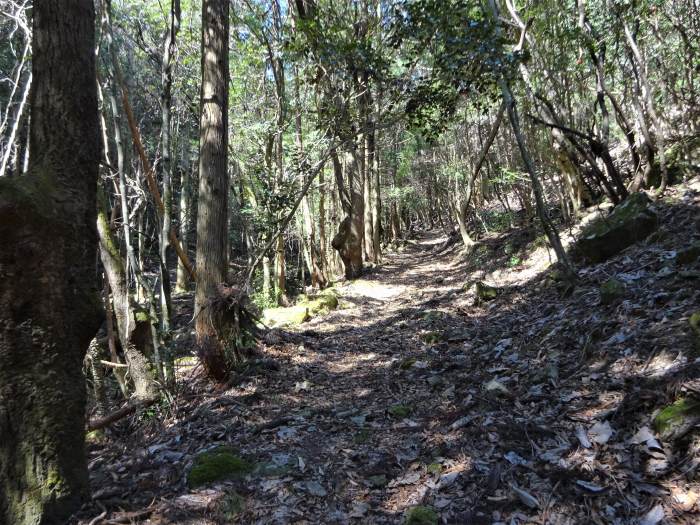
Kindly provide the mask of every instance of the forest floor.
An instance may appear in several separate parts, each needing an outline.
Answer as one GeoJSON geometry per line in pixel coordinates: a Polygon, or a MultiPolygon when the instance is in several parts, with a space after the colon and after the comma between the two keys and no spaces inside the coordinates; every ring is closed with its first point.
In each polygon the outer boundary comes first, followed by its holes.
{"type": "Polygon", "coordinates": [[[662,407],[700,392],[697,340],[687,320],[700,306],[700,265],[697,259],[682,263],[679,255],[699,234],[700,181],[691,184],[675,187],[655,207],[662,225],[655,234],[604,263],[580,268],[580,282],[572,291],[552,277],[547,250],[521,231],[487,237],[468,257],[436,232],[425,232],[356,282],[338,284],[341,308],[306,323],[291,335],[277,330],[268,336],[258,359],[236,374],[236,380],[226,387],[210,386],[197,366],[184,369],[183,387],[161,411],[165,416],[122,422],[104,442],[89,447],[94,500],[79,523],[274,523],[553,524],[606,523],[616,524],[697,523],[700,518],[700,436],[695,425],[666,439],[655,431],[653,416],[662,407]],[[197,452],[226,444],[254,467],[240,478],[188,489],[188,471],[197,452]],[[496,299],[476,306],[472,282],[478,279],[500,288],[496,299]],[[624,285],[615,297],[601,305],[600,285],[612,276],[624,285]]]}

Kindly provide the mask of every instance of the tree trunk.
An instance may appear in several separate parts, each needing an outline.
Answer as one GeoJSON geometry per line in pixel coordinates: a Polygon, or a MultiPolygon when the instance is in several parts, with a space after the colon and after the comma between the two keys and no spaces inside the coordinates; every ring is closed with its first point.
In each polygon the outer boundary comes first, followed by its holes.
{"type": "Polygon", "coordinates": [[[0,523],[27,525],[64,523],[88,495],[89,489],[84,443],[85,383],[82,368],[84,356],[101,320],[95,265],[96,252],[95,201],[100,148],[94,45],[95,14],[92,0],[57,0],[36,3],[33,8],[33,25],[30,150],[29,170],[23,177],[0,179],[0,237],[4,245],[0,253],[0,384],[0,523]]]}
{"type": "Polygon", "coordinates": [[[147,355],[147,348],[151,346],[151,321],[148,312],[139,309],[132,303],[127,284],[126,273],[119,250],[111,232],[107,218],[106,198],[102,189],[98,187],[98,202],[97,225],[100,257],[111,289],[119,339],[126,359],[130,376],[134,384],[134,395],[139,401],[155,399],[158,395],[153,367],[147,355]]]}
{"type": "Polygon", "coordinates": [[[228,228],[228,182],[227,159],[228,135],[228,87],[229,67],[228,52],[229,30],[229,2],[225,0],[202,0],[202,80],[200,96],[201,117],[200,131],[199,190],[197,224],[195,318],[195,326],[200,356],[204,367],[209,376],[218,381],[224,380],[228,375],[228,367],[223,347],[217,336],[217,327],[212,325],[213,319],[206,310],[207,302],[217,293],[217,286],[226,281],[228,262],[227,244],[228,228]]]}
{"type": "Polygon", "coordinates": [[[364,219],[362,184],[362,176],[356,151],[348,152],[345,172],[348,179],[348,186],[346,190],[343,180],[343,170],[339,161],[337,154],[333,154],[333,165],[343,209],[346,215],[339,225],[338,230],[332,241],[332,246],[338,253],[344,265],[344,271],[346,279],[353,279],[359,277],[362,271],[363,265],[364,219]]]}
{"type": "Polygon", "coordinates": [[[161,315],[161,331],[167,337],[170,331],[171,317],[171,287],[168,263],[172,209],[172,181],[173,171],[171,134],[172,130],[171,117],[173,73],[173,65],[176,46],[176,39],[180,23],[180,0],[171,0],[170,5],[168,25],[164,46],[161,75],[162,79],[161,106],[162,121],[161,136],[162,162],[161,161],[163,211],[159,239],[159,248],[161,279],[160,299],[161,315]]]}
{"type": "MultiPolygon", "coordinates": [[[[191,177],[189,165],[182,170],[181,178],[179,206],[180,240],[183,250],[188,252],[188,241],[191,219],[192,198],[191,193],[191,177]]],[[[176,285],[176,293],[183,293],[189,290],[189,274],[182,261],[178,258],[176,285]]]]}

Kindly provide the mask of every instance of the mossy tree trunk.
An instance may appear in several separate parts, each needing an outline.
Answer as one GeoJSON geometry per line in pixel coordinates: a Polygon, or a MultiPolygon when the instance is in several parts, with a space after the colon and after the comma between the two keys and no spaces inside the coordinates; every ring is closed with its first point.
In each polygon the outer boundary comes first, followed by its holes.
{"type": "Polygon", "coordinates": [[[107,219],[106,198],[100,187],[98,193],[98,214],[97,223],[100,257],[110,286],[119,339],[126,359],[130,376],[134,384],[134,397],[139,401],[154,400],[158,394],[155,378],[155,370],[147,355],[147,348],[151,345],[152,333],[151,320],[147,312],[139,309],[133,302],[128,289],[125,268],[115,240],[111,232],[107,219]]]}
{"type": "Polygon", "coordinates": [[[0,180],[0,236],[4,243],[0,255],[0,411],[0,522],[14,525],[64,523],[88,495],[88,480],[84,447],[85,417],[85,383],[81,367],[87,348],[101,321],[96,268],[95,198],[100,148],[94,45],[94,8],[92,0],[56,0],[49,2],[36,2],[32,10],[33,22],[30,152],[28,172],[23,177],[0,180]]]}

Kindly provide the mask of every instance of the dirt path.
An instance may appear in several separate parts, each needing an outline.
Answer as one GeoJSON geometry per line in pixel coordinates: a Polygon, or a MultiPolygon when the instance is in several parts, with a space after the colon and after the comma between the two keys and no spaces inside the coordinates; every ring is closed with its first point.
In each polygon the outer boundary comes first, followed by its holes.
{"type": "MultiPolygon", "coordinates": [[[[437,234],[426,234],[361,279],[339,286],[341,309],[307,323],[295,337],[269,341],[264,358],[241,370],[232,389],[215,389],[195,373],[169,408],[175,416],[121,447],[119,439],[91,451],[92,490],[109,517],[149,523],[235,523],[258,524],[403,523],[416,505],[429,507],[439,523],[470,524],[517,523],[640,523],[656,524],[659,511],[671,523],[694,523],[700,486],[681,477],[700,465],[692,444],[652,447],[636,438],[671,383],[680,389],[678,378],[698,377],[685,315],[699,299],[681,278],[669,281],[662,248],[639,248],[639,252],[583,271],[581,283],[570,296],[529,267],[506,269],[508,285],[496,301],[475,307],[473,293],[463,287],[475,274],[482,278],[492,268],[480,266],[468,274],[464,259],[439,249],[445,239],[437,234]],[[256,467],[247,477],[189,489],[186,476],[195,454],[220,445],[230,445],[256,467]],[[599,305],[597,285],[610,275],[629,276],[632,304],[599,305]],[[671,319],[633,306],[661,295],[652,280],[630,273],[641,266],[649,276],[663,273],[664,312],[675,312],[671,319]]],[[[677,217],[673,227],[684,228],[677,217]]]]}

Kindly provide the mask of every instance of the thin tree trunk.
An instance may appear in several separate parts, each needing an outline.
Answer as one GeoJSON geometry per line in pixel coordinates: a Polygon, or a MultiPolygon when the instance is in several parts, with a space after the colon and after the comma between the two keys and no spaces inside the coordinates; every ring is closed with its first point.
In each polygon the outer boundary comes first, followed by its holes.
{"type": "Polygon", "coordinates": [[[168,29],[165,40],[163,53],[161,74],[162,80],[161,105],[162,122],[161,135],[162,163],[161,161],[163,211],[161,219],[161,226],[159,234],[160,282],[161,333],[167,339],[169,335],[172,315],[171,306],[171,285],[168,264],[168,258],[170,242],[169,237],[172,226],[172,185],[173,169],[172,154],[173,150],[171,137],[172,129],[171,117],[172,111],[172,90],[174,57],[176,50],[176,40],[180,22],[180,0],[171,0],[169,12],[168,29]]]}

